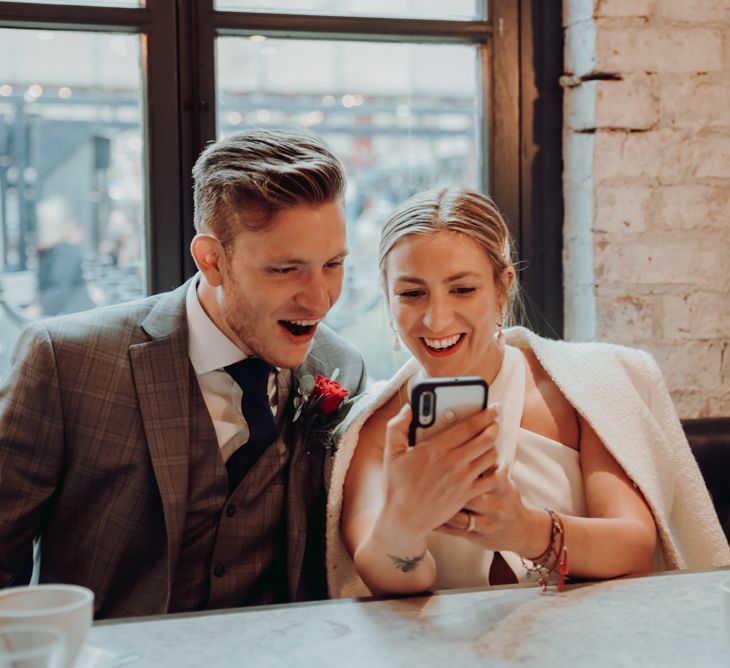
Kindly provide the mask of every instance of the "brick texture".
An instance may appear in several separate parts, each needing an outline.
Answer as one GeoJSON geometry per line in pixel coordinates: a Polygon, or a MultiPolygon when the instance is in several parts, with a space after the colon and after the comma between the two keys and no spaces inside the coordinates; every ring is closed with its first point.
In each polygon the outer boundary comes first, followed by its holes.
{"type": "Polygon", "coordinates": [[[719,71],[723,66],[723,36],[721,31],[713,28],[668,27],[656,28],[653,23],[636,25],[634,20],[627,27],[615,19],[597,22],[596,35],[596,66],[599,70],[613,73],[626,72],[644,72],[689,73],[719,71]]]}
{"type": "Polygon", "coordinates": [[[730,0],[564,0],[566,80],[574,86],[565,89],[565,306],[566,338],[606,340],[642,348],[655,354],[681,417],[730,416],[730,0]]]}

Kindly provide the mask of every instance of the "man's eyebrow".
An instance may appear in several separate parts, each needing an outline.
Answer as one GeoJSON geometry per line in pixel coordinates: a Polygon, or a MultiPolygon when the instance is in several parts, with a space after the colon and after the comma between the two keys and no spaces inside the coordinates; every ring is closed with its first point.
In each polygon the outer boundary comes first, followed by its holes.
{"type": "MultiPolygon", "coordinates": [[[[269,261],[272,264],[277,264],[299,266],[307,265],[309,262],[303,259],[295,257],[291,257],[289,258],[270,258],[269,261]]],[[[346,249],[341,252],[326,261],[326,263],[343,259],[348,256],[349,251],[346,249]]]]}

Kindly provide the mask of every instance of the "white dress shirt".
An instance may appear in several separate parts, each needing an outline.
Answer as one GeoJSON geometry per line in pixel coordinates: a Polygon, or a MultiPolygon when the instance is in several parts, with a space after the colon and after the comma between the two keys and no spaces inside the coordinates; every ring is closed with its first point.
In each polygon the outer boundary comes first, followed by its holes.
{"type": "MultiPolygon", "coordinates": [[[[247,358],[246,354],[237,347],[213,322],[201,306],[197,295],[198,275],[190,283],[186,297],[186,315],[189,334],[189,357],[197,378],[203,398],[211,418],[223,460],[227,461],[237,448],[249,440],[249,429],[241,410],[242,390],[223,367],[247,358]]],[[[269,395],[275,416],[277,411],[277,375],[279,370],[274,368],[269,378],[269,395]]]]}

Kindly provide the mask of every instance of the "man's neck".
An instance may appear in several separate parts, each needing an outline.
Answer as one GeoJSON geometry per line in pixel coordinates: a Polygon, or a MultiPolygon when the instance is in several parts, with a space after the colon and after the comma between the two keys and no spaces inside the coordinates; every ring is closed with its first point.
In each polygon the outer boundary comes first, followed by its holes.
{"type": "Polygon", "coordinates": [[[247,356],[251,356],[251,351],[227,324],[220,309],[219,292],[223,287],[215,288],[208,283],[204,275],[201,274],[198,279],[196,293],[200,304],[203,310],[215,326],[247,356]]]}

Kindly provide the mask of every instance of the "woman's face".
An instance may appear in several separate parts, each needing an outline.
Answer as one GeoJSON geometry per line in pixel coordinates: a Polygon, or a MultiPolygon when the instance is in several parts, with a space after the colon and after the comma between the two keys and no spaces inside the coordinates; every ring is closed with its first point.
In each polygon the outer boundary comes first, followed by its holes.
{"type": "Polygon", "coordinates": [[[504,299],[498,291],[492,266],[484,249],[467,235],[448,231],[440,231],[426,235],[410,235],[397,242],[387,256],[385,267],[391,316],[402,339],[430,376],[488,375],[496,352],[493,336],[504,299]]]}

